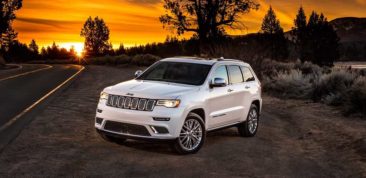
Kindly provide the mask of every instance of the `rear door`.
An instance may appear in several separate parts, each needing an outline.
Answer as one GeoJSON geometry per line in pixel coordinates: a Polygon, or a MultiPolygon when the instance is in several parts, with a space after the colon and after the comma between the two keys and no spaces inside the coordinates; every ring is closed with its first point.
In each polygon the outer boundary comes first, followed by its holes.
{"type": "Polygon", "coordinates": [[[238,65],[228,65],[227,68],[228,68],[229,80],[229,88],[228,90],[230,95],[232,108],[231,106],[230,113],[231,117],[228,119],[228,123],[234,123],[240,121],[243,117],[244,112],[245,114],[245,104],[244,104],[248,98],[248,94],[245,87],[244,82],[243,73],[242,75],[241,67],[238,65]]]}
{"type": "Polygon", "coordinates": [[[240,120],[245,120],[249,110],[251,104],[254,99],[259,92],[260,87],[259,84],[254,76],[253,72],[249,67],[245,66],[241,66],[241,70],[243,74],[244,84],[243,89],[244,87],[244,96],[243,105],[246,109],[244,111],[243,115],[244,117],[240,120]]]}

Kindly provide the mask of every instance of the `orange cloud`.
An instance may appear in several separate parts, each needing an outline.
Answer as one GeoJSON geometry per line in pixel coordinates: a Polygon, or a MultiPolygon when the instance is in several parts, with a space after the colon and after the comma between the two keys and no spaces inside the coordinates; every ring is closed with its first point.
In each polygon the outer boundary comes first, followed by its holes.
{"type": "MultiPolygon", "coordinates": [[[[161,0],[55,0],[27,0],[23,2],[23,8],[17,12],[17,18],[14,22],[14,28],[19,34],[18,36],[20,41],[28,43],[31,39],[35,39],[40,45],[49,45],[54,41],[62,45],[71,44],[82,44],[84,39],[80,37],[80,30],[85,20],[90,16],[98,16],[104,19],[111,31],[110,40],[115,47],[118,47],[119,43],[123,43],[127,46],[143,44],[150,42],[159,42],[164,40],[167,35],[171,35],[170,31],[163,29],[158,19],[159,16],[164,13],[161,0]]],[[[339,17],[349,16],[366,17],[366,0],[327,0],[287,1],[281,0],[275,1],[261,0],[257,0],[261,5],[258,11],[252,11],[248,14],[243,15],[241,18],[246,28],[239,30],[227,30],[232,34],[245,34],[259,31],[262,19],[271,4],[286,31],[293,26],[293,20],[300,5],[303,5],[308,15],[313,10],[325,13],[329,20],[339,17]]]]}

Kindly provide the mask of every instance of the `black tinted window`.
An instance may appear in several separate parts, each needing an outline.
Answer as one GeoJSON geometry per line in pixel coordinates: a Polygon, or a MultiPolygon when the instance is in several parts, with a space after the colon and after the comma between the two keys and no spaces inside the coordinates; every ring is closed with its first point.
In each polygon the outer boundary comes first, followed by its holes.
{"type": "Polygon", "coordinates": [[[249,68],[245,67],[241,66],[243,67],[241,67],[244,79],[245,82],[250,81],[254,81],[255,79],[252,73],[249,68]]]}
{"type": "Polygon", "coordinates": [[[143,80],[164,81],[169,82],[186,84],[195,85],[202,85],[205,80],[211,68],[211,65],[197,64],[192,63],[170,62],[159,62],[150,68],[139,77],[136,79],[143,80]]]}
{"type": "Polygon", "coordinates": [[[215,71],[212,76],[212,79],[217,78],[221,78],[225,79],[227,85],[228,83],[228,77],[227,73],[226,66],[222,66],[218,67],[215,71]]]}
{"type": "Polygon", "coordinates": [[[229,73],[230,79],[230,83],[235,84],[235,83],[239,83],[243,82],[243,77],[239,66],[231,65],[232,66],[228,66],[229,73]]]}

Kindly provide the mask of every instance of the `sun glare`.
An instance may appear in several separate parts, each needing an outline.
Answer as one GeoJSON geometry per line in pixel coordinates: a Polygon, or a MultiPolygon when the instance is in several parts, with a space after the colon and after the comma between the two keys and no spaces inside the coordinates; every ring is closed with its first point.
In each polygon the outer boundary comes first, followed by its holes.
{"type": "Polygon", "coordinates": [[[83,51],[84,47],[84,44],[80,42],[76,42],[72,43],[60,43],[59,46],[66,49],[71,50],[69,49],[74,48],[75,51],[77,56],[80,56],[78,57],[82,56],[83,51]]]}

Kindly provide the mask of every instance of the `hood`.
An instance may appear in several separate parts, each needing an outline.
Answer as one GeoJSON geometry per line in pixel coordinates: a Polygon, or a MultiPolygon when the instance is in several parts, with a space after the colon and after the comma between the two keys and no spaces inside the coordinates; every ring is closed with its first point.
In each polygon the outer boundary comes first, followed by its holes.
{"type": "Polygon", "coordinates": [[[129,94],[133,94],[133,97],[147,98],[158,99],[174,99],[181,95],[186,94],[190,92],[199,90],[199,86],[196,86],[180,84],[164,82],[152,81],[131,80],[124,82],[105,88],[104,91],[110,94],[121,95],[126,96],[128,92],[129,94]]]}

